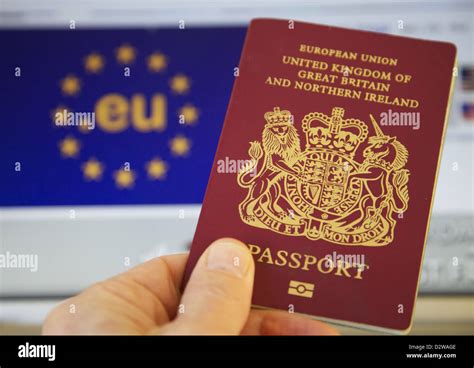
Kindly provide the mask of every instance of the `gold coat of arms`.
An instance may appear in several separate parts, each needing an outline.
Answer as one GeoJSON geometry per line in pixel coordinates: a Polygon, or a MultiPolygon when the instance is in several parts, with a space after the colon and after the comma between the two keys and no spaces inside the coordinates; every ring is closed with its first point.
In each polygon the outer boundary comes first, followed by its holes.
{"type": "Polygon", "coordinates": [[[249,154],[250,160],[238,174],[238,184],[249,191],[239,206],[239,212],[242,220],[249,225],[291,236],[305,236],[312,240],[322,239],[333,243],[350,246],[385,246],[393,240],[396,223],[407,209],[409,200],[408,189],[409,171],[405,168],[408,158],[408,150],[396,138],[385,135],[371,114],[373,131],[370,137],[368,125],[357,118],[344,119],[344,108],[334,107],[330,116],[317,112],[311,112],[303,118],[301,128],[306,138],[305,149],[301,150],[300,141],[291,113],[277,108],[264,114],[265,123],[261,141],[250,142],[249,154]],[[363,148],[362,157],[356,153],[363,148]]]}

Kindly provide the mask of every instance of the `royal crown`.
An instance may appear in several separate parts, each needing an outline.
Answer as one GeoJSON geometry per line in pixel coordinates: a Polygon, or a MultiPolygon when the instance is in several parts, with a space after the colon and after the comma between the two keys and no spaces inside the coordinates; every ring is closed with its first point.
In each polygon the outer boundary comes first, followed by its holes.
{"type": "Polygon", "coordinates": [[[286,110],[280,111],[280,107],[275,107],[273,111],[265,113],[264,117],[267,122],[267,124],[271,125],[276,124],[293,123],[293,118],[292,114],[288,111],[286,110]]]}
{"type": "Polygon", "coordinates": [[[319,112],[314,112],[306,115],[303,119],[302,124],[302,129],[306,136],[306,149],[326,149],[330,151],[336,151],[344,155],[348,155],[352,158],[355,154],[360,144],[367,139],[368,131],[367,125],[363,121],[356,119],[343,119],[344,115],[344,109],[340,107],[333,107],[331,117],[319,112]]]}

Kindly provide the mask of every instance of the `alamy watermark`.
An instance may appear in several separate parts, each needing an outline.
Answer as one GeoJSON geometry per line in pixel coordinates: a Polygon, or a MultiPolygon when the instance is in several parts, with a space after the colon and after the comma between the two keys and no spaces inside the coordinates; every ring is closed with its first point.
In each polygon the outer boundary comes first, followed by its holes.
{"type": "Polygon", "coordinates": [[[95,129],[95,112],[72,112],[65,109],[63,111],[59,111],[55,113],[55,122],[56,126],[86,126],[90,130],[95,129]]]}
{"type": "Polygon", "coordinates": [[[0,268],[17,269],[15,268],[22,269],[28,269],[32,272],[38,272],[38,254],[14,254],[7,251],[6,253],[0,253],[0,268]]]}
{"type": "Polygon", "coordinates": [[[18,358],[44,358],[50,361],[55,361],[56,351],[56,346],[51,344],[37,345],[39,344],[31,344],[27,342],[18,346],[18,358]]]}
{"type": "Polygon", "coordinates": [[[380,126],[405,126],[410,127],[414,130],[418,130],[420,127],[420,112],[402,112],[392,111],[390,108],[389,110],[380,114],[380,126]]]}
{"type": "Polygon", "coordinates": [[[257,166],[255,161],[251,160],[238,160],[232,159],[226,156],[224,159],[219,159],[217,162],[217,173],[229,173],[233,174],[238,173],[248,172],[249,176],[254,177],[257,172],[257,166]]]}
{"type": "Polygon", "coordinates": [[[363,268],[367,265],[365,261],[365,255],[357,254],[339,254],[335,251],[329,254],[324,257],[326,260],[328,268],[329,267],[342,264],[344,267],[363,268]]]}

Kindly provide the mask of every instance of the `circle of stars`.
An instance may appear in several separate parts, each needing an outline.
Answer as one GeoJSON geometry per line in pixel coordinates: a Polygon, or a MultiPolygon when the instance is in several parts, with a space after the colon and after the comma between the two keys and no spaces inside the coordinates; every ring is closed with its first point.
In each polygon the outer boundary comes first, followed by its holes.
{"type": "MultiPolygon", "coordinates": [[[[85,161],[81,163],[82,176],[86,182],[98,182],[102,180],[105,170],[105,165],[95,157],[90,157],[85,161]]],[[[143,165],[150,181],[161,181],[165,179],[170,165],[159,157],[154,157],[143,165]]],[[[57,143],[61,157],[65,159],[78,159],[81,151],[81,142],[72,135],[68,135],[57,143]]],[[[105,57],[96,51],[90,53],[83,58],[83,66],[86,74],[99,74],[103,72],[106,64],[105,57]]],[[[182,134],[178,134],[169,140],[169,147],[171,154],[175,157],[185,157],[189,155],[193,143],[182,134]]],[[[82,82],[75,74],[67,74],[59,83],[61,93],[67,97],[75,97],[80,94],[82,87],[82,82]]],[[[146,57],[146,65],[150,73],[164,73],[167,69],[169,62],[168,57],[160,51],[155,51],[146,57]]],[[[133,188],[137,175],[136,171],[129,169],[121,168],[111,173],[118,189],[128,189],[133,188]]],[[[191,81],[184,73],[179,73],[169,78],[169,86],[174,95],[187,95],[191,88],[191,81]]],[[[177,110],[178,122],[184,125],[195,125],[199,119],[200,112],[194,105],[187,103],[177,110]]],[[[118,64],[127,66],[135,62],[138,54],[135,48],[128,44],[123,44],[115,49],[115,59],[118,64]]],[[[57,113],[66,113],[74,111],[65,105],[59,105],[50,113],[54,122],[57,113]]],[[[91,132],[86,125],[76,127],[83,134],[91,132]]]]}

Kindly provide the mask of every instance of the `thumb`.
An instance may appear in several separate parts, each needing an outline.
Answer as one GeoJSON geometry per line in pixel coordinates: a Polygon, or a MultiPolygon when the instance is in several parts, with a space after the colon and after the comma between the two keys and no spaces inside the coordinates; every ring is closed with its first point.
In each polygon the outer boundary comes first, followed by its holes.
{"type": "Polygon", "coordinates": [[[250,252],[244,243],[230,238],[224,238],[216,241],[209,246],[199,259],[192,273],[181,300],[181,311],[175,320],[158,331],[163,334],[239,334],[247,321],[250,309],[254,275],[254,262],[250,252]]]}

